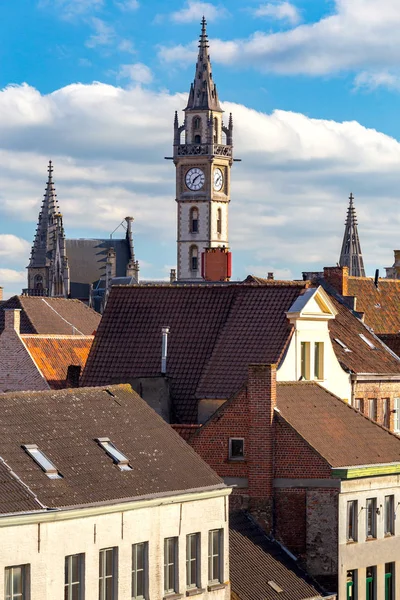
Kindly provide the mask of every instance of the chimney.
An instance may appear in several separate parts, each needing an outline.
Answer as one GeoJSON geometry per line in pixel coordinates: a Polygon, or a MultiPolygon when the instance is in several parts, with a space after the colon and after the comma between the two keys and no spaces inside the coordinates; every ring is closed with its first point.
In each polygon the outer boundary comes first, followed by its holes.
{"type": "Polygon", "coordinates": [[[5,317],[5,324],[4,331],[9,331],[14,330],[18,335],[20,332],[20,319],[21,309],[9,308],[11,309],[4,309],[5,317]]]}
{"type": "Polygon", "coordinates": [[[379,282],[379,269],[376,269],[375,274],[374,281],[374,285],[377,289],[378,288],[379,282]]]}
{"type": "Polygon", "coordinates": [[[168,326],[164,326],[163,328],[162,326],[162,350],[161,367],[161,371],[162,375],[165,375],[167,371],[167,344],[169,331],[169,327],[168,326]]]}
{"type": "Polygon", "coordinates": [[[0,301],[4,300],[3,299],[3,287],[0,287],[0,301]]]}
{"type": "Polygon", "coordinates": [[[249,429],[246,454],[248,458],[248,482],[249,504],[250,510],[256,519],[269,531],[272,527],[273,475],[273,428],[274,410],[276,406],[276,365],[254,364],[249,366],[247,387],[249,418],[249,429]]]}
{"type": "Polygon", "coordinates": [[[81,366],[79,365],[69,365],[67,369],[66,383],[66,387],[69,388],[77,388],[79,387],[79,383],[81,371],[81,366]]]}
{"type": "Polygon", "coordinates": [[[201,256],[202,262],[202,276],[205,281],[229,281],[231,277],[231,253],[227,247],[223,246],[221,247],[205,248],[201,256]]]}
{"type": "Polygon", "coordinates": [[[268,272],[267,277],[268,280],[274,280],[274,273],[272,272],[268,272]]]}
{"type": "Polygon", "coordinates": [[[176,281],[177,279],[176,273],[176,269],[171,269],[170,272],[170,283],[172,283],[176,281]]]}
{"type": "Polygon", "coordinates": [[[331,285],[340,295],[344,296],[348,296],[348,283],[349,271],[348,267],[344,266],[345,267],[336,266],[338,267],[324,267],[324,277],[325,281],[331,285]]]}

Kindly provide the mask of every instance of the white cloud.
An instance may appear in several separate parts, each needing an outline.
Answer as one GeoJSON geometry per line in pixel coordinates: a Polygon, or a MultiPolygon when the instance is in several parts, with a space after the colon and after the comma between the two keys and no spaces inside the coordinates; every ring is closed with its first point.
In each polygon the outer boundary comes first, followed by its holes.
{"type": "Polygon", "coordinates": [[[177,23],[183,23],[200,22],[203,16],[209,21],[215,21],[220,18],[224,18],[228,15],[228,11],[222,6],[216,6],[208,2],[204,2],[193,0],[187,0],[185,7],[178,11],[171,13],[171,20],[177,23]]]}
{"type": "Polygon", "coordinates": [[[253,15],[258,18],[264,18],[264,17],[273,19],[278,20],[286,21],[292,25],[296,25],[300,20],[300,15],[298,10],[296,6],[289,2],[285,1],[270,3],[260,5],[258,8],[253,10],[253,15]]]}
{"type": "Polygon", "coordinates": [[[68,19],[87,14],[87,13],[95,11],[103,7],[104,3],[104,0],[39,0],[38,7],[45,9],[51,8],[56,11],[64,17],[68,19]]]}
{"type": "Polygon", "coordinates": [[[118,43],[118,48],[121,52],[125,52],[130,54],[134,54],[137,52],[136,51],[132,42],[128,39],[123,39],[118,43]]]}
{"type": "Polygon", "coordinates": [[[103,20],[96,17],[92,17],[90,21],[91,25],[95,31],[88,39],[85,43],[86,46],[90,48],[94,48],[98,46],[106,46],[110,45],[114,42],[115,38],[115,31],[113,27],[109,25],[103,20]]]}
{"type": "Polygon", "coordinates": [[[146,65],[142,63],[136,63],[130,64],[121,65],[118,74],[118,78],[121,79],[126,78],[131,80],[132,82],[146,85],[151,83],[153,79],[153,75],[151,69],[146,65]]]}
{"type": "MultiPolygon", "coordinates": [[[[26,271],[18,271],[10,269],[4,268],[0,268],[0,281],[2,285],[7,284],[18,284],[26,282],[26,271]]],[[[19,292],[20,294],[20,289],[19,292]]]]}
{"type": "MultiPolygon", "coordinates": [[[[377,70],[398,66],[400,59],[400,45],[398,41],[398,32],[400,24],[400,13],[398,0],[335,0],[333,12],[314,23],[303,24],[286,31],[274,33],[256,32],[247,39],[227,40],[211,40],[213,60],[229,65],[257,68],[261,71],[269,71],[286,74],[322,75],[344,71],[377,70]]],[[[172,47],[162,58],[172,61],[178,59],[182,62],[182,47],[176,53],[172,47]]],[[[192,61],[191,48],[189,45],[186,60],[192,61]]]]}
{"type": "Polygon", "coordinates": [[[15,260],[21,259],[27,261],[27,257],[28,257],[31,246],[27,241],[14,235],[8,234],[0,234],[0,260],[10,259],[15,260]]]}
{"type": "Polygon", "coordinates": [[[372,72],[364,71],[361,72],[355,77],[354,84],[355,89],[364,89],[367,91],[373,91],[379,87],[383,87],[395,91],[400,91],[400,75],[383,70],[385,71],[372,72]]]}
{"type": "MultiPolygon", "coordinates": [[[[0,223],[8,222],[8,234],[15,237],[1,242],[0,268],[20,273],[29,260],[29,247],[16,238],[33,239],[46,178],[46,169],[49,156],[54,160],[54,177],[67,236],[92,237],[101,233],[105,238],[129,213],[135,217],[134,230],[136,252],[146,263],[141,272],[143,278],[165,277],[164,265],[173,265],[176,259],[176,217],[174,164],[162,158],[171,155],[174,111],[185,107],[186,95],[157,92],[138,86],[126,89],[98,83],[90,85],[73,84],[44,96],[28,85],[8,87],[0,93],[0,180],[0,223]],[[14,247],[15,253],[5,256],[6,247],[14,247]]],[[[355,193],[361,243],[369,273],[392,262],[392,249],[398,246],[400,215],[398,192],[400,185],[400,143],[391,137],[357,123],[313,119],[297,113],[278,110],[266,115],[241,105],[224,103],[224,111],[233,112],[235,155],[244,160],[232,167],[232,201],[230,205],[230,239],[235,277],[246,277],[249,269],[260,274],[272,271],[299,277],[302,270],[316,270],[336,263],[339,255],[349,192],[355,193]]],[[[17,291],[24,286],[7,283],[7,289],[17,291]]]]}
{"type": "Polygon", "coordinates": [[[116,6],[122,11],[127,12],[132,11],[136,11],[139,7],[140,5],[138,0],[122,0],[118,1],[115,1],[116,6]]]}

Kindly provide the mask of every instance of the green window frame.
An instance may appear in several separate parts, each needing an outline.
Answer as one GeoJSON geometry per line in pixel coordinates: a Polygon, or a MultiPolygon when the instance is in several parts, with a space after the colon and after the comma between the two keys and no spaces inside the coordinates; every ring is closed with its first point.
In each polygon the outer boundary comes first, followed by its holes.
{"type": "Polygon", "coordinates": [[[385,563],[385,600],[394,600],[395,596],[394,584],[394,580],[395,562],[385,563]]]}

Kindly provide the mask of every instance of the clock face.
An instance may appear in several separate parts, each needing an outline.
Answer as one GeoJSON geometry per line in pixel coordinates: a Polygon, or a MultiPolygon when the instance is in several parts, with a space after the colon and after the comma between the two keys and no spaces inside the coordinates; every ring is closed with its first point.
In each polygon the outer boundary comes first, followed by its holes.
{"type": "Polygon", "coordinates": [[[201,169],[197,168],[191,168],[186,174],[185,181],[187,186],[190,190],[195,191],[200,190],[203,186],[205,181],[205,177],[204,173],[201,169]]]}
{"type": "Polygon", "coordinates": [[[214,170],[214,189],[215,191],[219,191],[222,189],[223,185],[223,174],[221,170],[222,169],[217,168],[215,169],[214,170]]]}

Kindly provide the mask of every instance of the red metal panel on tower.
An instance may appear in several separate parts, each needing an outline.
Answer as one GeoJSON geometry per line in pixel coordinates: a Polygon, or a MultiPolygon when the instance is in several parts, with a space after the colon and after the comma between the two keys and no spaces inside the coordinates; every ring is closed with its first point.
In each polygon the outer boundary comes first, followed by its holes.
{"type": "Polygon", "coordinates": [[[206,248],[202,255],[202,276],[205,281],[229,281],[231,274],[231,254],[227,248],[223,247],[219,247],[217,248],[206,248]]]}

